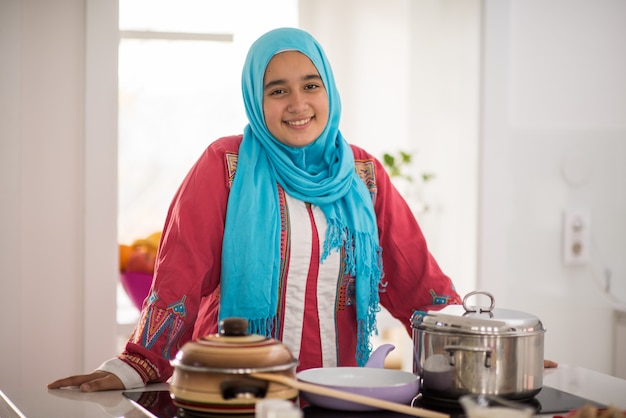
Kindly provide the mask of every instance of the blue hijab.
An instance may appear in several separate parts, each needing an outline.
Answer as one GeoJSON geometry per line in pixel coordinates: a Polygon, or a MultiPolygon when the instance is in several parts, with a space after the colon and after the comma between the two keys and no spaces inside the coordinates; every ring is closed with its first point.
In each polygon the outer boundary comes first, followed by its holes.
{"type": "Polygon", "coordinates": [[[356,278],[356,305],[358,328],[357,363],[362,366],[371,353],[370,337],[376,330],[375,315],[379,310],[378,286],[382,273],[381,257],[375,213],[370,193],[356,172],[352,150],[339,131],[341,104],[330,65],[320,45],[311,35],[299,29],[281,28],[269,32],[259,38],[250,48],[243,68],[242,79],[243,98],[249,123],[245,128],[243,140],[240,146],[236,173],[229,196],[223,243],[220,306],[220,319],[235,316],[248,319],[250,332],[273,337],[276,324],[279,282],[281,269],[280,250],[281,215],[278,200],[277,183],[292,197],[320,207],[326,218],[328,225],[322,251],[321,262],[333,251],[345,251],[345,272],[356,278]],[[265,69],[274,55],[285,51],[300,51],[312,61],[320,74],[329,98],[329,120],[323,132],[312,144],[297,148],[284,145],[274,138],[267,128],[263,113],[263,84],[265,69]]]}

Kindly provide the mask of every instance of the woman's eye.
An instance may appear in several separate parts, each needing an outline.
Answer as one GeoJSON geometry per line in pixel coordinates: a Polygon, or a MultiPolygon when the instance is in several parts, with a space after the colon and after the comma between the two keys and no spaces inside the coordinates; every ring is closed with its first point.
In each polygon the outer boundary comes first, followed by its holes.
{"type": "Polygon", "coordinates": [[[315,84],[309,84],[305,86],[306,91],[307,90],[311,90],[315,89],[319,87],[319,85],[315,84]]]}
{"type": "Polygon", "coordinates": [[[279,95],[285,93],[285,90],[283,89],[274,89],[276,90],[272,90],[269,94],[271,96],[279,95]]]}

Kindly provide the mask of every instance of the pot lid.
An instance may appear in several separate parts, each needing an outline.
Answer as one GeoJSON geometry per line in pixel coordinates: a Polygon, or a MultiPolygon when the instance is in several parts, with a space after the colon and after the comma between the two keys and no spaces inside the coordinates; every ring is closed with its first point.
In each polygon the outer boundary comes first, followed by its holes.
{"type": "Polygon", "coordinates": [[[288,348],[278,340],[255,334],[247,334],[248,322],[242,318],[228,318],[221,321],[220,334],[212,334],[187,343],[183,346],[171,363],[174,367],[188,370],[230,373],[244,373],[266,371],[286,370],[298,363],[288,348]]]}
{"type": "Polygon", "coordinates": [[[479,335],[495,335],[512,336],[540,334],[545,332],[542,322],[537,317],[527,313],[513,310],[495,308],[495,298],[491,293],[483,291],[475,291],[469,293],[464,297],[462,305],[445,305],[439,309],[435,308],[426,312],[422,311],[416,311],[411,319],[412,328],[420,330],[479,335]],[[472,306],[468,304],[468,299],[472,296],[480,294],[485,295],[490,299],[490,306],[472,306]]]}

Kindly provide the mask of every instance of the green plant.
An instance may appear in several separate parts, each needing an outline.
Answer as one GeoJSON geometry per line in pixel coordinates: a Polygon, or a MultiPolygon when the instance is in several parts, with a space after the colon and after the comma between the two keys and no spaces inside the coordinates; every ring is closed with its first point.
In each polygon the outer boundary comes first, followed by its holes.
{"type": "MultiPolygon", "coordinates": [[[[410,170],[413,160],[413,154],[405,151],[400,150],[396,154],[384,153],[382,162],[391,177],[402,178],[413,184],[414,180],[410,170]]],[[[421,180],[425,183],[435,177],[434,173],[423,172],[420,175],[421,180]]]]}
{"type": "Polygon", "coordinates": [[[382,160],[383,165],[394,183],[396,183],[396,187],[400,187],[401,192],[407,201],[415,211],[422,213],[430,211],[430,205],[426,203],[423,192],[423,186],[435,177],[434,173],[428,172],[423,172],[419,174],[417,182],[413,176],[415,172],[413,168],[414,160],[413,153],[400,150],[395,153],[384,153],[382,160]]]}

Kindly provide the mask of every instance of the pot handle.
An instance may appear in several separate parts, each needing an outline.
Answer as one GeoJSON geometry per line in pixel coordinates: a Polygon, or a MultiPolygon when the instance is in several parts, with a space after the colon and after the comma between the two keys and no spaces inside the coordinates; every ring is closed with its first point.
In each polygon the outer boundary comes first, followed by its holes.
{"type": "Polygon", "coordinates": [[[463,299],[463,307],[467,313],[480,312],[478,313],[490,312],[494,309],[495,305],[495,297],[490,293],[485,291],[477,290],[478,291],[473,291],[465,295],[463,299]],[[490,303],[489,307],[475,306],[468,306],[467,301],[470,297],[479,294],[485,295],[490,298],[490,303]]]}
{"type": "Polygon", "coordinates": [[[244,375],[245,376],[238,376],[237,378],[224,380],[219,386],[222,397],[225,400],[240,398],[265,398],[268,388],[268,382],[260,381],[257,379],[250,378],[244,375]]]}
{"type": "Polygon", "coordinates": [[[492,349],[488,347],[458,346],[460,345],[447,345],[449,346],[444,346],[443,350],[447,352],[449,357],[449,365],[455,367],[454,355],[456,351],[476,352],[474,353],[485,352],[485,360],[484,364],[485,368],[490,368],[492,365],[492,349]]]}

